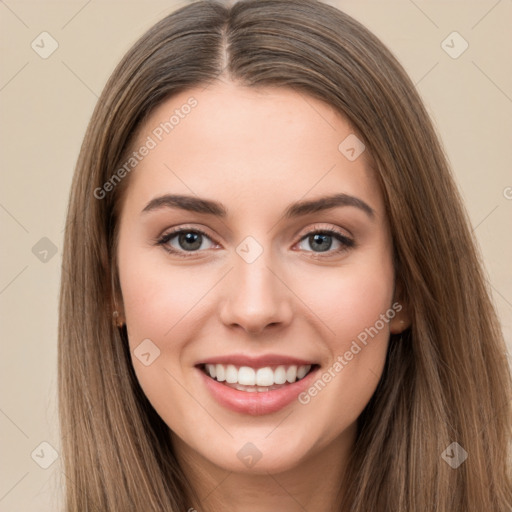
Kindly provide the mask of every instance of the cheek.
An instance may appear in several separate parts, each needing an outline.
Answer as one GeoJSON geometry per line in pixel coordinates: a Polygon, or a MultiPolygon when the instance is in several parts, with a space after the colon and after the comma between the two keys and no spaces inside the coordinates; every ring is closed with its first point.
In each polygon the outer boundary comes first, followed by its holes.
{"type": "MultiPolygon", "coordinates": [[[[345,351],[352,341],[367,329],[372,327],[391,306],[394,284],[394,274],[391,262],[388,258],[384,258],[374,265],[353,265],[341,268],[328,273],[324,270],[322,275],[316,274],[302,282],[300,295],[307,298],[307,305],[326,327],[325,331],[330,341],[331,350],[336,352],[345,351]]],[[[389,321],[382,326],[380,321],[377,326],[385,338],[389,333],[389,321]]]]}
{"type": "Polygon", "coordinates": [[[359,331],[373,324],[382,312],[388,308],[391,300],[390,287],[381,282],[376,281],[370,276],[359,278],[351,276],[345,279],[336,286],[332,285],[327,295],[324,296],[324,308],[329,307],[326,315],[337,336],[344,339],[357,335],[359,331]]]}
{"type": "Polygon", "coordinates": [[[184,268],[171,269],[169,265],[153,261],[141,252],[140,256],[134,253],[119,262],[119,270],[123,299],[123,303],[133,367],[138,380],[146,396],[158,412],[181,433],[181,423],[175,419],[193,413],[186,408],[190,408],[190,397],[184,392],[182,387],[183,375],[181,366],[184,346],[187,342],[194,316],[201,307],[200,300],[207,290],[204,279],[184,268]],[[143,353],[150,353],[150,364],[146,366],[145,361],[137,355],[143,353]],[[169,412],[169,403],[173,404],[172,409],[173,413],[166,417],[169,412]]]}
{"type": "Polygon", "coordinates": [[[177,268],[173,271],[162,259],[144,257],[144,252],[140,251],[120,259],[119,270],[125,316],[130,336],[130,344],[133,345],[146,338],[163,339],[172,336],[172,332],[180,327],[180,321],[199,299],[203,293],[199,279],[194,278],[195,273],[182,268],[177,268]]]}
{"type": "MultiPolygon", "coordinates": [[[[317,379],[313,384],[301,397],[301,403],[315,410],[315,420],[311,419],[311,423],[308,428],[314,429],[314,422],[322,418],[328,432],[325,439],[338,435],[340,428],[344,428],[356,420],[374,393],[382,373],[386,358],[389,336],[389,321],[396,315],[392,305],[394,282],[394,274],[391,259],[383,258],[372,265],[346,267],[329,279],[308,281],[306,285],[309,290],[307,304],[325,326],[323,343],[328,347],[329,357],[321,369],[317,379]]],[[[306,286],[302,293],[306,293],[306,286]]]]}

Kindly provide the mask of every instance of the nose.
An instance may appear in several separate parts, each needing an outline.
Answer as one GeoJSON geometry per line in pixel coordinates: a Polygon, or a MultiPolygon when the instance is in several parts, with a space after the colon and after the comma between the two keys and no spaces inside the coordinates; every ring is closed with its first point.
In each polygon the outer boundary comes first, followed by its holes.
{"type": "Polygon", "coordinates": [[[259,334],[268,328],[276,329],[289,324],[292,318],[292,300],[293,294],[286,284],[286,280],[269,258],[265,257],[265,252],[255,261],[249,264],[236,254],[234,267],[227,277],[226,288],[220,309],[220,320],[228,327],[238,327],[250,334],[259,334]]]}

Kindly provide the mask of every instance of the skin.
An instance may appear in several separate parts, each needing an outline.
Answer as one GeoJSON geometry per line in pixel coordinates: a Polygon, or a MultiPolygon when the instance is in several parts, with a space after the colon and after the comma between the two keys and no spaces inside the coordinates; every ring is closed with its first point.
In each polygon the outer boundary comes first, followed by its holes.
{"type": "MultiPolygon", "coordinates": [[[[121,210],[118,256],[123,321],[126,321],[134,369],[145,394],[168,426],[178,458],[202,502],[189,504],[199,510],[219,510],[228,504],[231,511],[306,510],[334,510],[348,454],[355,438],[356,420],[373,394],[382,372],[390,333],[400,332],[409,324],[405,306],[306,406],[295,401],[276,413],[253,416],[230,411],[215,401],[204,385],[195,364],[207,357],[230,354],[284,354],[319,362],[322,372],[332,366],[337,356],[345,354],[358,335],[377,321],[396,302],[391,237],[381,192],[369,165],[367,152],[350,162],[337,148],[353,130],[345,119],[325,103],[286,88],[248,88],[221,80],[212,85],[188,90],[160,104],[142,127],[134,147],[139,148],[156,127],[193,96],[199,104],[132,170],[121,210]],[[373,219],[355,206],[344,206],[291,219],[281,218],[286,207],[293,202],[336,193],[350,194],[366,202],[374,211],[373,219]],[[226,218],[165,207],[141,214],[150,200],[166,193],[190,195],[220,201],[229,212],[226,218]],[[174,227],[206,230],[201,247],[187,259],[169,253],[154,241],[174,227]],[[332,228],[355,241],[355,246],[336,253],[342,245],[334,238],[328,251],[322,252],[306,234],[323,229],[332,228]],[[264,252],[250,264],[235,251],[247,235],[256,239],[264,252]],[[148,367],[132,354],[139,344],[148,337],[161,353],[148,367]],[[262,458],[250,469],[236,455],[247,442],[255,444],[262,458]]],[[[187,247],[176,237],[167,244],[187,254],[187,247]]]]}

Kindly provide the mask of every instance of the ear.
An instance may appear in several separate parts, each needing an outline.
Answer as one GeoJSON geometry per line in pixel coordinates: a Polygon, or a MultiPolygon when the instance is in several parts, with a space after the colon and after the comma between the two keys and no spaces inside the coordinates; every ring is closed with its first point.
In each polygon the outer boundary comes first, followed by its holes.
{"type": "Polygon", "coordinates": [[[122,301],[118,297],[114,297],[113,299],[112,308],[112,313],[114,322],[119,326],[120,326],[126,322],[123,305],[122,301]]]}
{"type": "Polygon", "coordinates": [[[119,280],[117,276],[116,268],[111,270],[111,308],[114,322],[119,326],[126,323],[124,309],[119,280]]]}
{"type": "Polygon", "coordinates": [[[397,279],[395,283],[395,289],[393,299],[393,309],[396,314],[390,321],[390,334],[399,334],[411,326],[411,321],[409,311],[408,303],[401,280],[397,279]]]}

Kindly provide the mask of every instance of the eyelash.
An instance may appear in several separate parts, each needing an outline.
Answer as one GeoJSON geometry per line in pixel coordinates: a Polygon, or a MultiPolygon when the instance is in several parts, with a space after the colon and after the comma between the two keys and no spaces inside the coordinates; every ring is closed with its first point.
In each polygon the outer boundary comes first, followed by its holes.
{"type": "MultiPolygon", "coordinates": [[[[313,228],[313,230],[306,233],[299,241],[299,243],[311,236],[318,234],[326,234],[332,236],[341,243],[342,247],[334,251],[330,250],[326,251],[327,256],[323,256],[321,251],[318,253],[311,251],[306,252],[312,252],[314,258],[324,258],[341,253],[356,246],[355,241],[336,230],[327,228],[313,228]]],[[[202,251],[189,251],[177,250],[167,245],[170,240],[181,233],[193,233],[200,234],[213,241],[207,233],[198,228],[179,228],[163,235],[156,240],[156,245],[160,246],[169,253],[185,258],[193,257],[195,253],[202,251]]]]}

